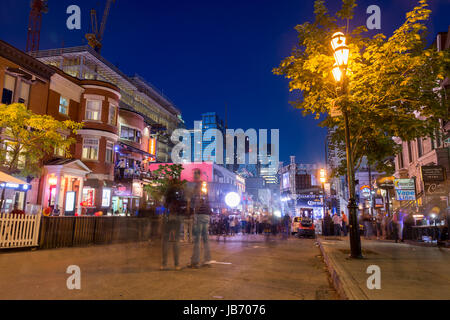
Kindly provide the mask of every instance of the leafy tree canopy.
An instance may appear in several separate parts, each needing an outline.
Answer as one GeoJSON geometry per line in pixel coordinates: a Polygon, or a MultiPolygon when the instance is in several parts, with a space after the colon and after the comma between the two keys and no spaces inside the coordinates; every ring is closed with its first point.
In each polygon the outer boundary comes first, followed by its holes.
{"type": "MultiPolygon", "coordinates": [[[[392,167],[385,167],[383,160],[399,152],[399,146],[391,139],[396,136],[407,142],[419,137],[432,136],[439,126],[439,119],[447,119],[449,106],[447,99],[443,99],[444,93],[439,87],[439,83],[450,73],[450,57],[448,51],[437,52],[436,48],[428,48],[426,43],[427,29],[425,23],[429,20],[431,12],[426,0],[419,1],[414,9],[407,13],[404,23],[389,37],[379,33],[370,37],[366,26],[359,26],[348,32],[350,22],[353,18],[356,0],[343,0],[341,10],[336,13],[336,17],[330,15],[323,0],[316,0],[314,6],[315,21],[295,26],[298,33],[298,43],[289,57],[285,58],[273,72],[289,79],[289,91],[301,91],[301,97],[291,103],[296,108],[301,109],[304,116],[312,114],[318,119],[324,116],[321,126],[333,129],[332,143],[341,155],[345,154],[344,145],[344,121],[342,116],[330,117],[330,111],[334,108],[346,107],[348,111],[353,159],[357,167],[365,155],[371,165],[375,164],[379,171],[392,171],[392,167]],[[350,53],[347,75],[348,81],[348,94],[342,95],[331,73],[335,61],[330,43],[332,34],[338,31],[345,32],[350,53]]],[[[340,166],[341,173],[346,171],[345,166],[340,166]]]]}
{"type": "Polygon", "coordinates": [[[81,129],[83,124],[72,121],[59,121],[48,115],[41,115],[35,114],[31,111],[23,104],[13,104],[9,105],[0,105],[0,128],[1,132],[0,139],[0,165],[8,174],[17,174],[23,176],[39,176],[41,172],[42,162],[45,156],[49,154],[53,154],[56,147],[62,150],[69,156],[69,148],[76,140],[72,138],[64,138],[64,135],[76,134],[77,130],[81,129]]]}

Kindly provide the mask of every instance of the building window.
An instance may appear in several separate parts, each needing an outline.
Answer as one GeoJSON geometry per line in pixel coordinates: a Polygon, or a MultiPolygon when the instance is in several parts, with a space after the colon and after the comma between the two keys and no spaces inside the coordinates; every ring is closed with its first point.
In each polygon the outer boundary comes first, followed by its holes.
{"type": "Polygon", "coordinates": [[[83,140],[83,147],[82,158],[86,160],[98,160],[98,157],[99,139],[87,138],[83,140]]]}
{"type": "Polygon", "coordinates": [[[422,138],[418,138],[417,141],[418,152],[418,156],[419,158],[423,156],[423,143],[422,138]]]}
{"type": "Polygon", "coordinates": [[[132,141],[134,142],[141,143],[141,132],[138,130],[124,126],[121,126],[121,131],[120,138],[126,140],[132,141]]]}
{"type": "Polygon", "coordinates": [[[403,151],[403,149],[398,155],[399,170],[400,169],[404,168],[404,166],[403,151]]]}
{"type": "Polygon", "coordinates": [[[111,125],[116,126],[117,122],[117,107],[113,105],[110,105],[109,108],[109,112],[108,123],[111,125]]]}
{"type": "Polygon", "coordinates": [[[114,143],[107,141],[106,148],[105,161],[108,163],[113,163],[114,159],[114,143]]]}
{"type": "Polygon", "coordinates": [[[61,96],[60,98],[59,107],[59,113],[64,115],[68,115],[69,101],[65,98],[61,96]]]}
{"type": "Polygon", "coordinates": [[[409,141],[407,142],[408,150],[408,155],[409,163],[412,163],[413,162],[413,158],[412,151],[411,142],[409,141]]]}
{"type": "Polygon", "coordinates": [[[99,121],[101,120],[101,113],[102,101],[88,100],[86,106],[86,120],[99,121]]]}
{"type": "Polygon", "coordinates": [[[5,75],[5,79],[4,86],[2,96],[2,104],[6,104],[8,105],[12,103],[13,103],[14,98],[14,94],[16,82],[16,78],[7,74],[5,75]]]}
{"type": "Polygon", "coordinates": [[[21,84],[21,88],[20,90],[19,101],[17,102],[25,104],[27,107],[28,105],[30,89],[31,85],[27,83],[22,81],[21,84]]]}

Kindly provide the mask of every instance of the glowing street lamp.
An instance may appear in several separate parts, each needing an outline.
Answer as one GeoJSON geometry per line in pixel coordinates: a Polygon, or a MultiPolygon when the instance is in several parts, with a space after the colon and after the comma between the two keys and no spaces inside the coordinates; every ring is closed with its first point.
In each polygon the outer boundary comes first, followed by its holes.
{"type": "Polygon", "coordinates": [[[346,68],[348,64],[349,54],[349,49],[347,45],[346,44],[346,39],[345,35],[341,32],[337,32],[332,36],[332,40],[331,43],[334,53],[334,55],[336,62],[339,67],[343,67],[346,68]]]}
{"type": "Polygon", "coordinates": [[[343,74],[343,73],[340,67],[339,67],[336,62],[332,70],[333,75],[336,82],[341,82],[341,81],[343,74]]]}
{"type": "Polygon", "coordinates": [[[325,169],[321,169],[320,172],[320,181],[323,185],[326,181],[326,171],[325,169]]]}
{"type": "MultiPolygon", "coordinates": [[[[351,152],[350,133],[347,108],[345,104],[345,99],[343,99],[342,113],[344,118],[345,130],[345,135],[347,162],[347,171],[349,194],[349,204],[348,204],[350,223],[349,222],[350,232],[350,242],[351,252],[350,256],[353,258],[362,258],[361,243],[359,232],[359,226],[357,220],[357,210],[355,190],[355,180],[352,155],[351,152]]],[[[346,76],[349,57],[349,49],[346,43],[346,36],[341,32],[336,32],[331,39],[331,44],[335,60],[335,64],[332,71],[334,77],[337,83],[340,83],[343,94],[345,95],[347,90],[347,82],[346,76]]]]}

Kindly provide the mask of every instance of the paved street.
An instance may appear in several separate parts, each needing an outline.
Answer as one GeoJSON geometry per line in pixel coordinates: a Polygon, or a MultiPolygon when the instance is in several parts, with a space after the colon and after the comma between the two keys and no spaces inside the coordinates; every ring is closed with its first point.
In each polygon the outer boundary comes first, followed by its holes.
{"type": "Polygon", "coordinates": [[[448,271],[448,267],[450,263],[450,249],[444,248],[416,246],[404,243],[397,243],[386,241],[362,240],[363,260],[348,259],[349,253],[349,242],[343,238],[339,239],[331,238],[321,238],[320,241],[333,276],[342,287],[344,294],[347,298],[360,300],[399,299],[429,299],[446,300],[450,299],[450,277],[448,271]],[[381,274],[381,289],[368,290],[367,281],[370,275],[366,272],[368,267],[373,265],[379,266],[381,274]]]}
{"type": "MultiPolygon", "coordinates": [[[[70,248],[53,250],[0,253],[0,299],[160,299],[164,300],[177,299],[225,299],[286,300],[339,299],[338,295],[330,284],[328,274],[319,249],[313,240],[307,240],[292,238],[288,240],[274,239],[267,240],[262,236],[236,236],[217,242],[214,235],[211,242],[212,259],[218,262],[210,268],[159,271],[161,255],[159,243],[140,243],[82,248],[70,248]],[[66,286],[66,281],[69,275],[65,273],[68,265],[78,265],[81,269],[81,290],[69,291],[66,286]]],[[[192,250],[192,244],[181,244],[181,264],[187,266],[192,250]]],[[[173,266],[173,259],[169,259],[169,266],[173,266]]]]}

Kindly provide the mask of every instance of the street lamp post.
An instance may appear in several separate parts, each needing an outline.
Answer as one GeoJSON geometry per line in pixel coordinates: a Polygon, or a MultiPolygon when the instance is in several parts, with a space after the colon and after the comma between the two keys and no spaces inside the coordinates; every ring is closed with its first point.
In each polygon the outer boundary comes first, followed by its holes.
{"type": "MultiPolygon", "coordinates": [[[[347,107],[344,102],[342,107],[342,111],[344,119],[345,129],[346,156],[347,164],[347,170],[349,193],[349,202],[348,207],[349,213],[350,243],[351,251],[350,258],[362,258],[361,243],[359,232],[359,226],[357,220],[357,207],[355,197],[355,181],[353,163],[351,148],[350,133],[347,107]]],[[[336,63],[333,68],[332,72],[336,82],[341,83],[342,90],[345,101],[347,90],[347,76],[346,78],[349,54],[349,50],[346,41],[345,35],[341,32],[337,32],[332,37],[331,43],[333,50],[336,63]]]]}
{"type": "Polygon", "coordinates": [[[320,182],[322,183],[323,195],[323,219],[325,216],[326,208],[326,204],[325,199],[326,201],[325,192],[325,187],[326,177],[326,173],[325,169],[321,169],[320,172],[320,182]]]}

